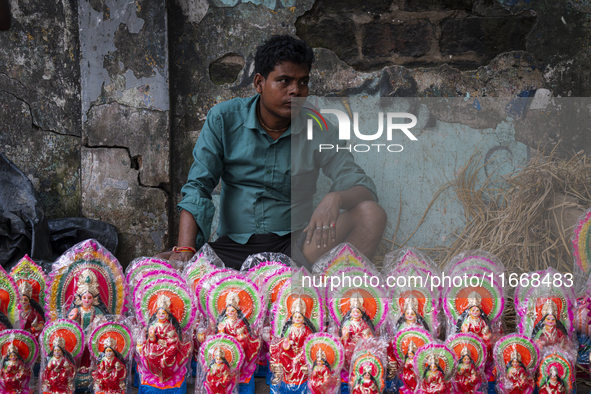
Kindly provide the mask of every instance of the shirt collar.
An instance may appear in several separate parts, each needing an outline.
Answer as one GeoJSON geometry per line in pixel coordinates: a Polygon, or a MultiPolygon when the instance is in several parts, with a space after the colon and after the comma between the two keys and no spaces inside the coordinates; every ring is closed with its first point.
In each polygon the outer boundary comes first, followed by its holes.
{"type": "MultiPolygon", "coordinates": [[[[261,95],[257,93],[253,98],[252,103],[248,109],[246,120],[244,123],[244,127],[254,130],[258,130],[261,133],[270,138],[271,138],[261,126],[257,116],[257,105],[261,95]]],[[[288,137],[291,133],[291,123],[288,128],[276,141],[280,140],[281,138],[288,137]]]]}

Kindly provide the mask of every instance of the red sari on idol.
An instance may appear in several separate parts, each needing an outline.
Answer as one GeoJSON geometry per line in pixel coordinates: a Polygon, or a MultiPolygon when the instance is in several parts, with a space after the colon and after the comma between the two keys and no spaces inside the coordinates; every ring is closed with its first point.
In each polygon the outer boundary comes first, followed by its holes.
{"type": "Polygon", "coordinates": [[[286,337],[272,345],[270,350],[272,359],[272,364],[281,365],[282,371],[282,380],[287,384],[292,384],[299,385],[305,383],[308,377],[307,372],[301,368],[305,365],[304,351],[303,346],[308,336],[313,333],[311,329],[303,323],[300,327],[291,326],[286,337]]]}
{"type": "Polygon", "coordinates": [[[214,362],[208,370],[206,379],[205,383],[206,389],[209,394],[230,394],[234,386],[231,383],[230,368],[224,363],[218,364],[214,362]]]}
{"type": "Polygon", "coordinates": [[[72,394],[74,390],[74,379],[76,371],[74,366],[64,355],[58,359],[56,357],[52,357],[45,369],[42,376],[43,388],[42,390],[44,394],[72,394]]]}
{"type": "Polygon", "coordinates": [[[104,357],[103,357],[96,370],[91,374],[94,380],[96,393],[113,394],[125,394],[126,390],[125,380],[127,373],[125,365],[114,356],[111,361],[104,357]]]}
{"type": "Polygon", "coordinates": [[[30,381],[31,371],[30,369],[25,367],[24,363],[19,359],[15,360],[7,360],[0,371],[0,385],[2,388],[2,393],[9,394],[14,394],[29,393],[28,382],[30,381]]]}

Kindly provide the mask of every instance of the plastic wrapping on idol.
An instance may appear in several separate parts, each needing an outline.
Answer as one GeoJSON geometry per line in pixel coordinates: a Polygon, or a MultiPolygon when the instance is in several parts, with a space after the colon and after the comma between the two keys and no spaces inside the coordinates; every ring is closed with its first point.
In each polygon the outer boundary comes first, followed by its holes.
{"type": "MultiPolygon", "coordinates": [[[[54,318],[66,318],[79,324],[87,337],[89,326],[97,321],[105,320],[105,315],[123,315],[127,309],[127,303],[129,291],[121,266],[115,257],[95,240],[90,239],[74,245],[53,263],[49,286],[46,291],[46,317],[54,318]]],[[[82,389],[88,389],[92,383],[90,372],[91,357],[89,351],[83,342],[83,350],[76,380],[76,387],[82,389]]]]}
{"type": "Polygon", "coordinates": [[[382,271],[384,275],[400,276],[401,275],[415,275],[419,274],[423,276],[427,275],[432,277],[439,276],[440,272],[437,266],[430,257],[423,253],[419,250],[411,247],[405,247],[387,253],[384,257],[383,267],[382,271]]]}
{"type": "Polygon", "coordinates": [[[472,333],[478,336],[486,345],[488,357],[487,368],[487,375],[492,372],[492,345],[495,339],[503,333],[503,315],[506,299],[506,295],[502,280],[505,270],[504,266],[494,255],[481,251],[468,251],[455,256],[447,265],[441,275],[441,279],[447,290],[445,290],[443,306],[447,321],[447,337],[457,333],[472,333]]]}
{"type": "Polygon", "coordinates": [[[93,389],[95,394],[125,394],[131,383],[132,367],[132,356],[135,344],[131,328],[133,324],[132,319],[115,316],[107,316],[107,322],[98,322],[91,325],[90,333],[87,339],[87,345],[90,350],[92,360],[91,375],[93,379],[93,389]]]}
{"type": "MultiPolygon", "coordinates": [[[[198,300],[196,290],[202,278],[216,269],[223,269],[224,265],[223,263],[208,244],[204,244],[200,250],[194,255],[185,268],[182,273],[182,277],[185,278],[188,285],[195,295],[195,299],[198,300]]],[[[205,339],[208,322],[207,321],[207,316],[203,314],[198,310],[196,316],[196,328],[194,334],[194,355],[196,362],[199,350],[201,344],[205,339]]]]}
{"type": "Polygon", "coordinates": [[[340,391],[341,371],[344,365],[344,350],[338,337],[325,333],[318,333],[308,336],[304,344],[304,354],[306,361],[308,376],[307,386],[310,394],[338,394],[340,391]]]}
{"type": "Polygon", "coordinates": [[[394,380],[397,373],[402,383],[398,391],[402,394],[411,394],[415,392],[419,380],[415,372],[414,365],[414,358],[418,350],[424,346],[433,343],[434,340],[430,332],[422,328],[416,327],[411,327],[399,331],[388,344],[388,371],[387,380],[394,380]]]}
{"type": "Polygon", "coordinates": [[[33,373],[32,368],[38,358],[39,352],[39,346],[37,341],[33,335],[25,330],[13,329],[8,329],[0,332],[0,353],[1,357],[0,382],[0,392],[5,393],[28,393],[32,392],[33,386],[33,373]]]}
{"type": "Polygon", "coordinates": [[[591,207],[584,214],[580,216],[574,229],[574,233],[571,239],[573,254],[574,265],[573,270],[575,293],[577,297],[581,297],[589,292],[589,282],[585,283],[586,279],[590,277],[591,273],[591,246],[589,242],[590,238],[591,216],[591,207]]]}
{"type": "Polygon", "coordinates": [[[464,394],[484,393],[488,392],[488,386],[486,377],[484,371],[487,360],[487,351],[484,342],[476,335],[469,333],[459,333],[448,338],[445,342],[446,346],[455,353],[457,361],[457,367],[452,382],[454,393],[459,394],[464,394]]]}
{"type": "Polygon", "coordinates": [[[141,257],[133,260],[127,267],[125,271],[126,279],[130,289],[133,291],[135,287],[137,281],[136,277],[140,275],[145,272],[147,272],[159,270],[163,270],[173,272],[177,272],[166,260],[160,259],[153,257],[141,257]]]}
{"type": "Polygon", "coordinates": [[[327,305],[335,330],[329,332],[337,332],[345,352],[345,364],[342,378],[347,381],[350,364],[356,344],[363,339],[380,336],[381,330],[385,331],[385,324],[388,314],[388,300],[381,286],[372,285],[372,277],[380,283],[384,283],[380,275],[370,270],[354,266],[355,267],[343,268],[340,272],[335,272],[334,277],[344,279],[337,287],[335,282],[328,288],[329,294],[327,305]]]}
{"type": "Polygon", "coordinates": [[[194,295],[186,283],[168,278],[148,282],[141,289],[136,288],[134,294],[134,303],[138,324],[135,329],[136,349],[135,356],[142,385],[159,389],[181,387],[185,382],[187,371],[187,365],[191,358],[193,347],[193,332],[195,328],[196,309],[194,295]]]}
{"type": "Polygon", "coordinates": [[[48,282],[48,278],[42,268],[26,255],[10,270],[10,275],[13,279],[19,291],[21,303],[20,316],[20,325],[22,329],[31,333],[37,340],[40,335],[46,323],[45,314],[45,290],[48,282]]]}
{"type": "Polygon", "coordinates": [[[312,274],[322,274],[328,276],[334,275],[343,269],[353,267],[365,268],[377,272],[377,270],[373,263],[353,246],[351,243],[346,242],[338,245],[328,252],[323,255],[312,265],[312,274]]]}
{"type": "Polygon", "coordinates": [[[393,336],[400,330],[410,327],[421,327],[429,331],[437,338],[440,331],[442,316],[440,301],[441,295],[439,287],[432,287],[429,278],[439,276],[439,272],[430,259],[411,248],[405,248],[387,254],[384,262],[386,267],[383,271],[386,276],[397,278],[403,278],[403,280],[398,279],[395,286],[391,287],[391,298],[389,308],[390,331],[393,336]]]}
{"type": "MultiPolygon", "coordinates": [[[[239,274],[234,274],[217,281],[208,291],[206,301],[206,309],[211,322],[215,324],[215,331],[219,334],[226,334],[235,338],[241,345],[245,355],[245,360],[240,372],[240,383],[248,383],[257,367],[262,343],[261,332],[266,312],[266,304],[256,284],[252,281],[239,274]]],[[[205,277],[200,283],[204,283],[205,277]]]]}
{"type": "Polygon", "coordinates": [[[76,382],[77,368],[84,349],[85,336],[81,326],[72,320],[64,319],[56,319],[46,325],[40,337],[40,344],[42,354],[39,384],[39,392],[45,394],[73,394],[76,388],[76,382]]]}
{"type": "Polygon", "coordinates": [[[552,268],[533,274],[539,274],[538,281],[530,280],[527,286],[518,286],[515,291],[515,297],[517,321],[517,332],[532,338],[542,353],[547,347],[558,346],[568,352],[576,350],[574,343],[574,318],[575,306],[574,289],[565,283],[562,275],[552,268]]]}
{"type": "Polygon", "coordinates": [[[497,390],[499,394],[529,394],[533,393],[535,386],[535,376],[540,360],[540,353],[538,347],[529,337],[519,334],[510,334],[500,338],[495,344],[493,352],[493,357],[496,369],[497,383],[497,390]]]}
{"type": "Polygon", "coordinates": [[[349,374],[349,392],[353,394],[381,394],[385,388],[386,370],[386,353],[387,345],[386,341],[376,338],[369,338],[358,342],[352,356],[349,374]]]}
{"type": "Polygon", "coordinates": [[[538,394],[554,394],[558,393],[571,394],[575,393],[575,370],[572,355],[558,347],[550,347],[542,351],[536,382],[536,386],[538,390],[538,394]]]}
{"type": "Polygon", "coordinates": [[[19,328],[21,324],[20,323],[21,297],[16,284],[12,277],[0,266],[0,332],[7,329],[19,328]]]}
{"type": "Polygon", "coordinates": [[[242,346],[234,337],[224,334],[218,334],[209,337],[202,345],[199,352],[198,359],[197,379],[195,387],[195,394],[238,394],[239,375],[240,371],[245,359],[245,355],[242,346]]]}
{"type": "Polygon", "coordinates": [[[249,271],[258,266],[269,263],[276,263],[282,265],[286,267],[296,268],[295,264],[290,257],[284,254],[280,253],[266,252],[262,252],[248,256],[243,263],[240,270],[241,272],[245,272],[249,271]]]}
{"type": "Polygon", "coordinates": [[[306,362],[305,343],[310,336],[321,331],[324,325],[325,310],[321,294],[317,288],[304,286],[300,275],[295,274],[281,289],[273,306],[271,325],[271,341],[269,347],[270,361],[269,359],[270,369],[273,374],[271,381],[271,393],[277,394],[288,393],[305,393],[307,389],[308,370],[306,362]]]}
{"type": "Polygon", "coordinates": [[[415,372],[418,378],[417,388],[415,393],[420,394],[433,394],[448,393],[452,392],[452,381],[457,368],[457,361],[456,354],[444,344],[428,344],[419,349],[415,355],[414,362],[415,372]]]}

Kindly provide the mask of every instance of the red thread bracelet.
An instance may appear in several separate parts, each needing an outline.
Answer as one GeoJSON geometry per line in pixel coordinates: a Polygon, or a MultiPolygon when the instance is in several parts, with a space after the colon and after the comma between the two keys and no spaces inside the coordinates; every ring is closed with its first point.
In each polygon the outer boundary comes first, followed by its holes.
{"type": "Polygon", "coordinates": [[[178,253],[187,252],[196,253],[196,249],[191,247],[187,247],[183,246],[184,247],[174,246],[172,250],[173,253],[178,253]]]}

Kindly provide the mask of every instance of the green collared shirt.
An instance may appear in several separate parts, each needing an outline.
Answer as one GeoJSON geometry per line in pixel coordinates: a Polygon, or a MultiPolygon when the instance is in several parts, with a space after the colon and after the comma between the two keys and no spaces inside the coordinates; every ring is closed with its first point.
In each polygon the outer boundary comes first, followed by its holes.
{"type": "MultiPolygon", "coordinates": [[[[237,98],[218,104],[210,110],[193,151],[194,162],[189,172],[188,181],[181,190],[182,199],[176,208],[186,210],[192,214],[200,230],[196,240],[198,247],[209,239],[215,209],[211,199],[211,194],[221,177],[220,216],[217,232],[219,236],[227,235],[237,243],[245,244],[253,234],[273,233],[283,235],[303,228],[313,213],[312,197],[315,192],[319,169],[333,181],[331,191],[342,191],[357,185],[365,186],[377,200],[375,185],[359,166],[354,163],[352,155],[348,152],[318,152],[318,145],[323,142],[315,137],[314,141],[307,141],[302,130],[292,133],[291,127],[275,141],[262,129],[256,114],[257,95],[250,98],[237,98]],[[292,194],[294,199],[292,212],[292,194]]],[[[333,140],[331,135],[320,135],[328,143],[333,140]]]]}

